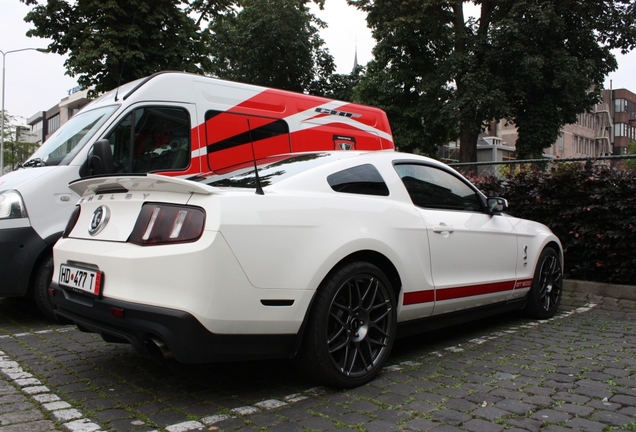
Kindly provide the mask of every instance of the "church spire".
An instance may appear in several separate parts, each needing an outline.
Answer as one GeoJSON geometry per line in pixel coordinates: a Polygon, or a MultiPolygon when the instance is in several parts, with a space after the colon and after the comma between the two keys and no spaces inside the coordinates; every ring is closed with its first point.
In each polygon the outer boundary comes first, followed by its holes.
{"type": "Polygon", "coordinates": [[[351,74],[355,73],[357,66],[358,68],[357,50],[357,39],[356,37],[356,41],[355,50],[354,59],[352,71],[351,74]]]}

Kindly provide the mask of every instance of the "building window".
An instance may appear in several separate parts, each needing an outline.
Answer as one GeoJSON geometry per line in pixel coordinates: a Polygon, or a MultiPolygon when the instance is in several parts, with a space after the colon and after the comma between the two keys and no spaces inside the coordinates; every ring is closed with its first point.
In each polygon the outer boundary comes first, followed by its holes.
{"type": "Polygon", "coordinates": [[[615,98],[614,103],[615,112],[627,112],[627,107],[628,103],[627,99],[616,99],[615,98]]]}
{"type": "Polygon", "coordinates": [[[627,125],[626,123],[616,123],[614,126],[614,135],[617,137],[629,136],[627,134],[628,130],[627,125]]]}
{"type": "Polygon", "coordinates": [[[48,129],[46,133],[51,134],[57,130],[60,126],[60,119],[59,114],[56,114],[56,115],[48,119],[47,121],[48,129]]]}

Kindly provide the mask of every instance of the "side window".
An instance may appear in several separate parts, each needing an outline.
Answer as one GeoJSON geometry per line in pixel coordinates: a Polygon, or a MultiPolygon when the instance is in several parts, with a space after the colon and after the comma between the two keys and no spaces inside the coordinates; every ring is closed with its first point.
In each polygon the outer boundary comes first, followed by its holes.
{"type": "Polygon", "coordinates": [[[401,178],[415,206],[426,208],[469,211],[482,211],[483,207],[477,193],[467,184],[457,177],[443,170],[424,165],[399,164],[394,167],[401,178]]]}
{"type": "Polygon", "coordinates": [[[218,170],[231,166],[261,158],[273,155],[291,152],[289,126],[285,120],[281,119],[212,110],[207,110],[205,116],[206,140],[209,169],[218,170]]]}
{"type": "Polygon", "coordinates": [[[337,192],[359,194],[385,196],[389,196],[389,191],[381,175],[373,165],[366,164],[344,170],[330,175],[327,180],[332,189],[337,192]]]}
{"type": "Polygon", "coordinates": [[[154,171],[181,170],[187,168],[190,162],[190,120],[188,112],[183,108],[163,107],[145,107],[136,109],[129,113],[107,137],[110,142],[115,166],[115,172],[132,173],[144,173],[154,171]]]}

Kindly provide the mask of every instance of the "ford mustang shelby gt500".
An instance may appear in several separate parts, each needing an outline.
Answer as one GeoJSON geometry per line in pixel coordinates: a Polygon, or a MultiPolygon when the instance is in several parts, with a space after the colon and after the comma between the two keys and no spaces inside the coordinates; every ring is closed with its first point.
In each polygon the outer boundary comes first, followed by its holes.
{"type": "Polygon", "coordinates": [[[293,358],[323,384],[349,388],[371,381],[386,361],[396,337],[517,308],[539,319],[555,315],[562,293],[562,247],[557,237],[544,225],[506,215],[507,203],[503,198],[487,198],[456,171],[432,159],[398,152],[335,152],[278,155],[230,170],[183,179],[152,175],[119,175],[80,180],[70,186],[82,196],[61,240],[54,247],[55,272],[49,293],[57,315],[73,321],[82,330],[99,333],[106,341],[130,343],[141,354],[170,356],[185,363],[265,358],[293,358]]]}

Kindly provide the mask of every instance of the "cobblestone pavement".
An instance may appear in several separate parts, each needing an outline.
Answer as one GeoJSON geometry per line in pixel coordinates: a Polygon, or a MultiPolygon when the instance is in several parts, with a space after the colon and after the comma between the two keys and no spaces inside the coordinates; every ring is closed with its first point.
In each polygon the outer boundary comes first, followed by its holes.
{"type": "Polygon", "coordinates": [[[636,430],[636,302],[566,292],[560,313],[554,319],[540,322],[509,314],[470,324],[400,340],[385,370],[371,384],[343,392],[317,387],[293,371],[287,361],[252,362],[199,365],[149,361],[138,357],[129,346],[105,343],[97,336],[80,332],[72,326],[43,321],[28,301],[0,298],[0,432],[79,431],[155,431],[182,432],[194,430],[236,431],[511,431],[583,431],[636,430]]]}

